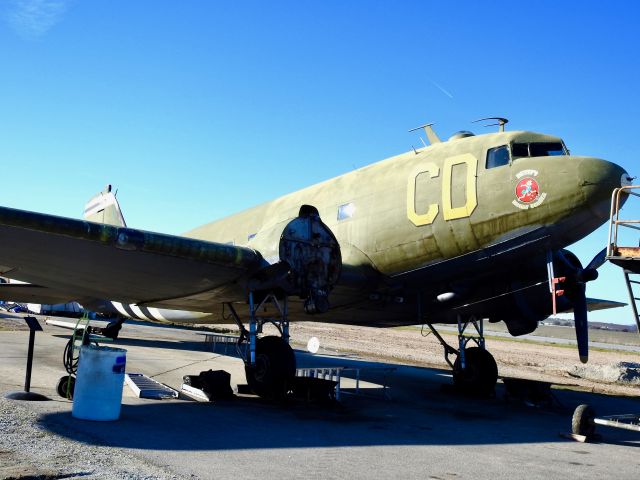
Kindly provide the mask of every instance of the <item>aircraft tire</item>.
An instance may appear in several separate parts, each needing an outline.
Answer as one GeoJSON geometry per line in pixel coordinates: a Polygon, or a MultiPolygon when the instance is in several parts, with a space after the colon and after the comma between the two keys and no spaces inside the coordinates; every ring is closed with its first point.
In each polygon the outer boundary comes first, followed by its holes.
{"type": "Polygon", "coordinates": [[[296,360],[292,348],[280,336],[267,336],[258,339],[256,343],[256,366],[245,366],[245,370],[247,382],[252,391],[260,397],[272,399],[282,399],[287,394],[291,379],[295,376],[296,360]]]}
{"type": "Polygon", "coordinates": [[[75,384],[75,376],[65,375],[59,379],[56,386],[56,390],[59,396],[66,399],[73,399],[74,390],[75,384]]]}
{"type": "Polygon", "coordinates": [[[466,369],[462,370],[459,356],[454,363],[453,376],[454,385],[459,389],[465,393],[483,395],[491,395],[494,391],[498,376],[498,371],[496,362],[492,355],[485,349],[478,347],[470,347],[465,350],[466,369]]]}
{"type": "Polygon", "coordinates": [[[572,434],[581,435],[587,437],[592,437],[595,432],[595,425],[594,421],[595,415],[593,408],[585,404],[583,404],[578,406],[574,412],[572,419],[572,434]]]}

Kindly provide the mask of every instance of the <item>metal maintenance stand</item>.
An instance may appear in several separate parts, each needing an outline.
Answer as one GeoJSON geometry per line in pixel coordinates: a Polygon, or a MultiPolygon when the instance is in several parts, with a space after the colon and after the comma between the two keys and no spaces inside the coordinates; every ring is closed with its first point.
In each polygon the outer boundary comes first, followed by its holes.
{"type": "Polygon", "coordinates": [[[30,391],[34,346],[35,336],[35,332],[43,330],[41,326],[35,317],[28,316],[24,318],[30,330],[29,339],[27,360],[25,384],[24,391],[20,392],[11,392],[6,395],[6,398],[16,400],[41,401],[50,400],[49,398],[43,395],[30,391]]]}
{"type": "Polygon", "coordinates": [[[640,242],[637,247],[620,246],[619,241],[620,227],[640,231],[640,220],[636,219],[622,219],[620,216],[620,210],[622,207],[622,199],[628,196],[627,201],[632,201],[636,197],[640,197],[640,185],[623,187],[614,190],[612,197],[610,221],[609,226],[609,233],[606,258],[612,263],[622,268],[629,296],[635,323],[640,335],[640,319],[638,311],[638,302],[640,302],[640,293],[636,294],[634,290],[638,289],[637,285],[640,285],[640,242]]]}
{"type": "MultiPolygon", "coordinates": [[[[612,263],[622,268],[629,295],[635,323],[640,335],[640,318],[638,314],[638,302],[640,302],[640,295],[634,292],[634,285],[640,285],[640,281],[634,275],[640,275],[640,244],[636,247],[620,246],[620,227],[640,231],[640,219],[622,219],[620,215],[623,200],[632,201],[636,197],[640,197],[640,185],[617,188],[613,192],[612,197],[606,258],[612,263]]],[[[598,437],[595,432],[596,425],[628,430],[640,433],[640,414],[626,414],[597,417],[592,407],[584,404],[578,406],[574,412],[572,419],[572,438],[578,441],[584,442],[598,437]]]]}

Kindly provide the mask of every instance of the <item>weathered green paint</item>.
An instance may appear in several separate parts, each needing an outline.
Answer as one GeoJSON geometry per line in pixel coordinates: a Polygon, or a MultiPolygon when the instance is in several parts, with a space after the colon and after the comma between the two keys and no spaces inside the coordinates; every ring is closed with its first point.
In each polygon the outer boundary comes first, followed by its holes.
{"type": "Polygon", "coordinates": [[[0,224],[11,227],[34,230],[40,232],[97,242],[106,246],[110,246],[125,250],[131,250],[190,259],[194,261],[208,263],[225,267],[243,270],[257,267],[261,259],[260,255],[251,249],[215,243],[198,241],[188,238],[148,232],[79,220],[2,207],[0,207],[0,224]]]}
{"type": "MultiPolygon", "coordinates": [[[[591,157],[565,156],[520,158],[510,164],[489,169],[484,166],[489,148],[520,142],[561,142],[557,137],[527,132],[504,132],[451,140],[399,155],[290,194],[187,233],[184,238],[0,207],[0,266],[13,277],[85,298],[105,298],[126,304],[216,313],[207,319],[223,320],[221,302],[245,301],[247,280],[259,266],[277,261],[280,236],[288,222],[297,216],[301,204],[314,205],[341,245],[343,268],[339,285],[331,293],[332,310],[322,320],[356,324],[388,325],[415,322],[415,292],[419,290],[433,299],[448,288],[447,284],[468,280],[466,274],[456,270],[469,267],[468,257],[412,276],[411,271],[469,253],[528,232],[540,233],[545,239],[544,249],[561,249],[591,232],[607,219],[611,191],[620,185],[624,171],[615,164],[591,157]],[[535,202],[527,205],[516,202],[516,184],[527,176],[534,177],[542,193],[535,202]],[[352,218],[337,220],[338,206],[351,203],[355,208],[352,218]],[[407,302],[387,301],[395,296],[407,296],[407,302]],[[39,241],[52,243],[38,250],[39,241]]],[[[494,279],[502,279],[501,267],[518,281],[519,269],[485,264],[469,268],[490,269],[494,279]]],[[[479,301],[501,291],[498,286],[460,300],[479,301]]],[[[202,319],[202,315],[174,311],[171,318],[182,321],[202,319]]],[[[475,271],[474,290],[483,287],[482,272],[475,271]]],[[[312,318],[291,308],[291,319],[312,318]]],[[[544,252],[537,251],[541,271],[544,276],[544,252]]],[[[436,320],[449,321],[445,311],[436,320]]]]}
{"type": "Polygon", "coordinates": [[[509,165],[485,169],[487,149],[516,142],[560,142],[560,138],[529,132],[514,131],[475,136],[448,141],[393,157],[296,192],[186,233],[189,237],[220,242],[231,242],[259,250],[267,260],[276,255],[280,233],[288,220],[296,216],[300,204],[310,204],[317,207],[323,220],[334,232],[341,245],[345,266],[368,265],[387,275],[393,275],[473,251],[516,234],[542,226],[566,226],[554,239],[553,248],[561,248],[576,241],[596,228],[606,220],[610,191],[620,185],[623,169],[612,163],[590,157],[565,156],[518,158],[509,165]],[[524,210],[513,205],[518,173],[526,170],[537,170],[536,180],[546,195],[540,206],[524,210]],[[417,226],[408,214],[407,195],[412,177],[421,172],[427,172],[418,179],[415,210],[416,214],[434,218],[432,222],[417,226]],[[337,221],[338,206],[351,202],[356,206],[353,218],[337,221]],[[467,199],[472,180],[477,201],[467,199]],[[476,172],[469,172],[470,159],[477,159],[476,172]],[[251,240],[247,239],[250,234],[257,234],[251,240]]]}

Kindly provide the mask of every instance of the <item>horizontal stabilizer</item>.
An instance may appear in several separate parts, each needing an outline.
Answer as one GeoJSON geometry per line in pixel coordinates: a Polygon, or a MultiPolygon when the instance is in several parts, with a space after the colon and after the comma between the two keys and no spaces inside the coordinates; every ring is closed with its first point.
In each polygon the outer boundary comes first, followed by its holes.
{"type": "Polygon", "coordinates": [[[588,311],[605,310],[605,309],[618,308],[624,307],[628,305],[627,303],[608,300],[600,299],[587,298],[587,307],[588,311]]]}
{"type": "MultiPolygon", "coordinates": [[[[587,309],[589,312],[593,311],[624,307],[628,305],[627,303],[607,300],[602,299],[586,298],[587,305],[587,309]]],[[[558,313],[569,313],[574,311],[573,308],[567,308],[558,313]]]]}

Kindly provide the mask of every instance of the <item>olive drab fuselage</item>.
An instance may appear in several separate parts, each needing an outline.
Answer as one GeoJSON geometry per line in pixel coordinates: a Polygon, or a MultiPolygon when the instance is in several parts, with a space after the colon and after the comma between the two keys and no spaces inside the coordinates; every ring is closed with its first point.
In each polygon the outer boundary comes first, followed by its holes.
{"type": "Polygon", "coordinates": [[[570,155],[560,138],[531,132],[511,131],[454,139],[390,158],[290,194],[188,232],[186,236],[255,248],[271,264],[277,260],[278,242],[284,225],[297,215],[300,204],[314,205],[340,243],[345,268],[368,267],[386,276],[392,276],[465,254],[544,226],[553,232],[550,248],[563,248],[586,235],[606,221],[611,190],[620,185],[623,169],[612,163],[596,158],[570,155]],[[532,155],[536,145],[561,145],[564,151],[542,156],[517,156],[523,145],[528,145],[532,155]],[[503,157],[502,164],[488,165],[495,151],[503,157]]]}

